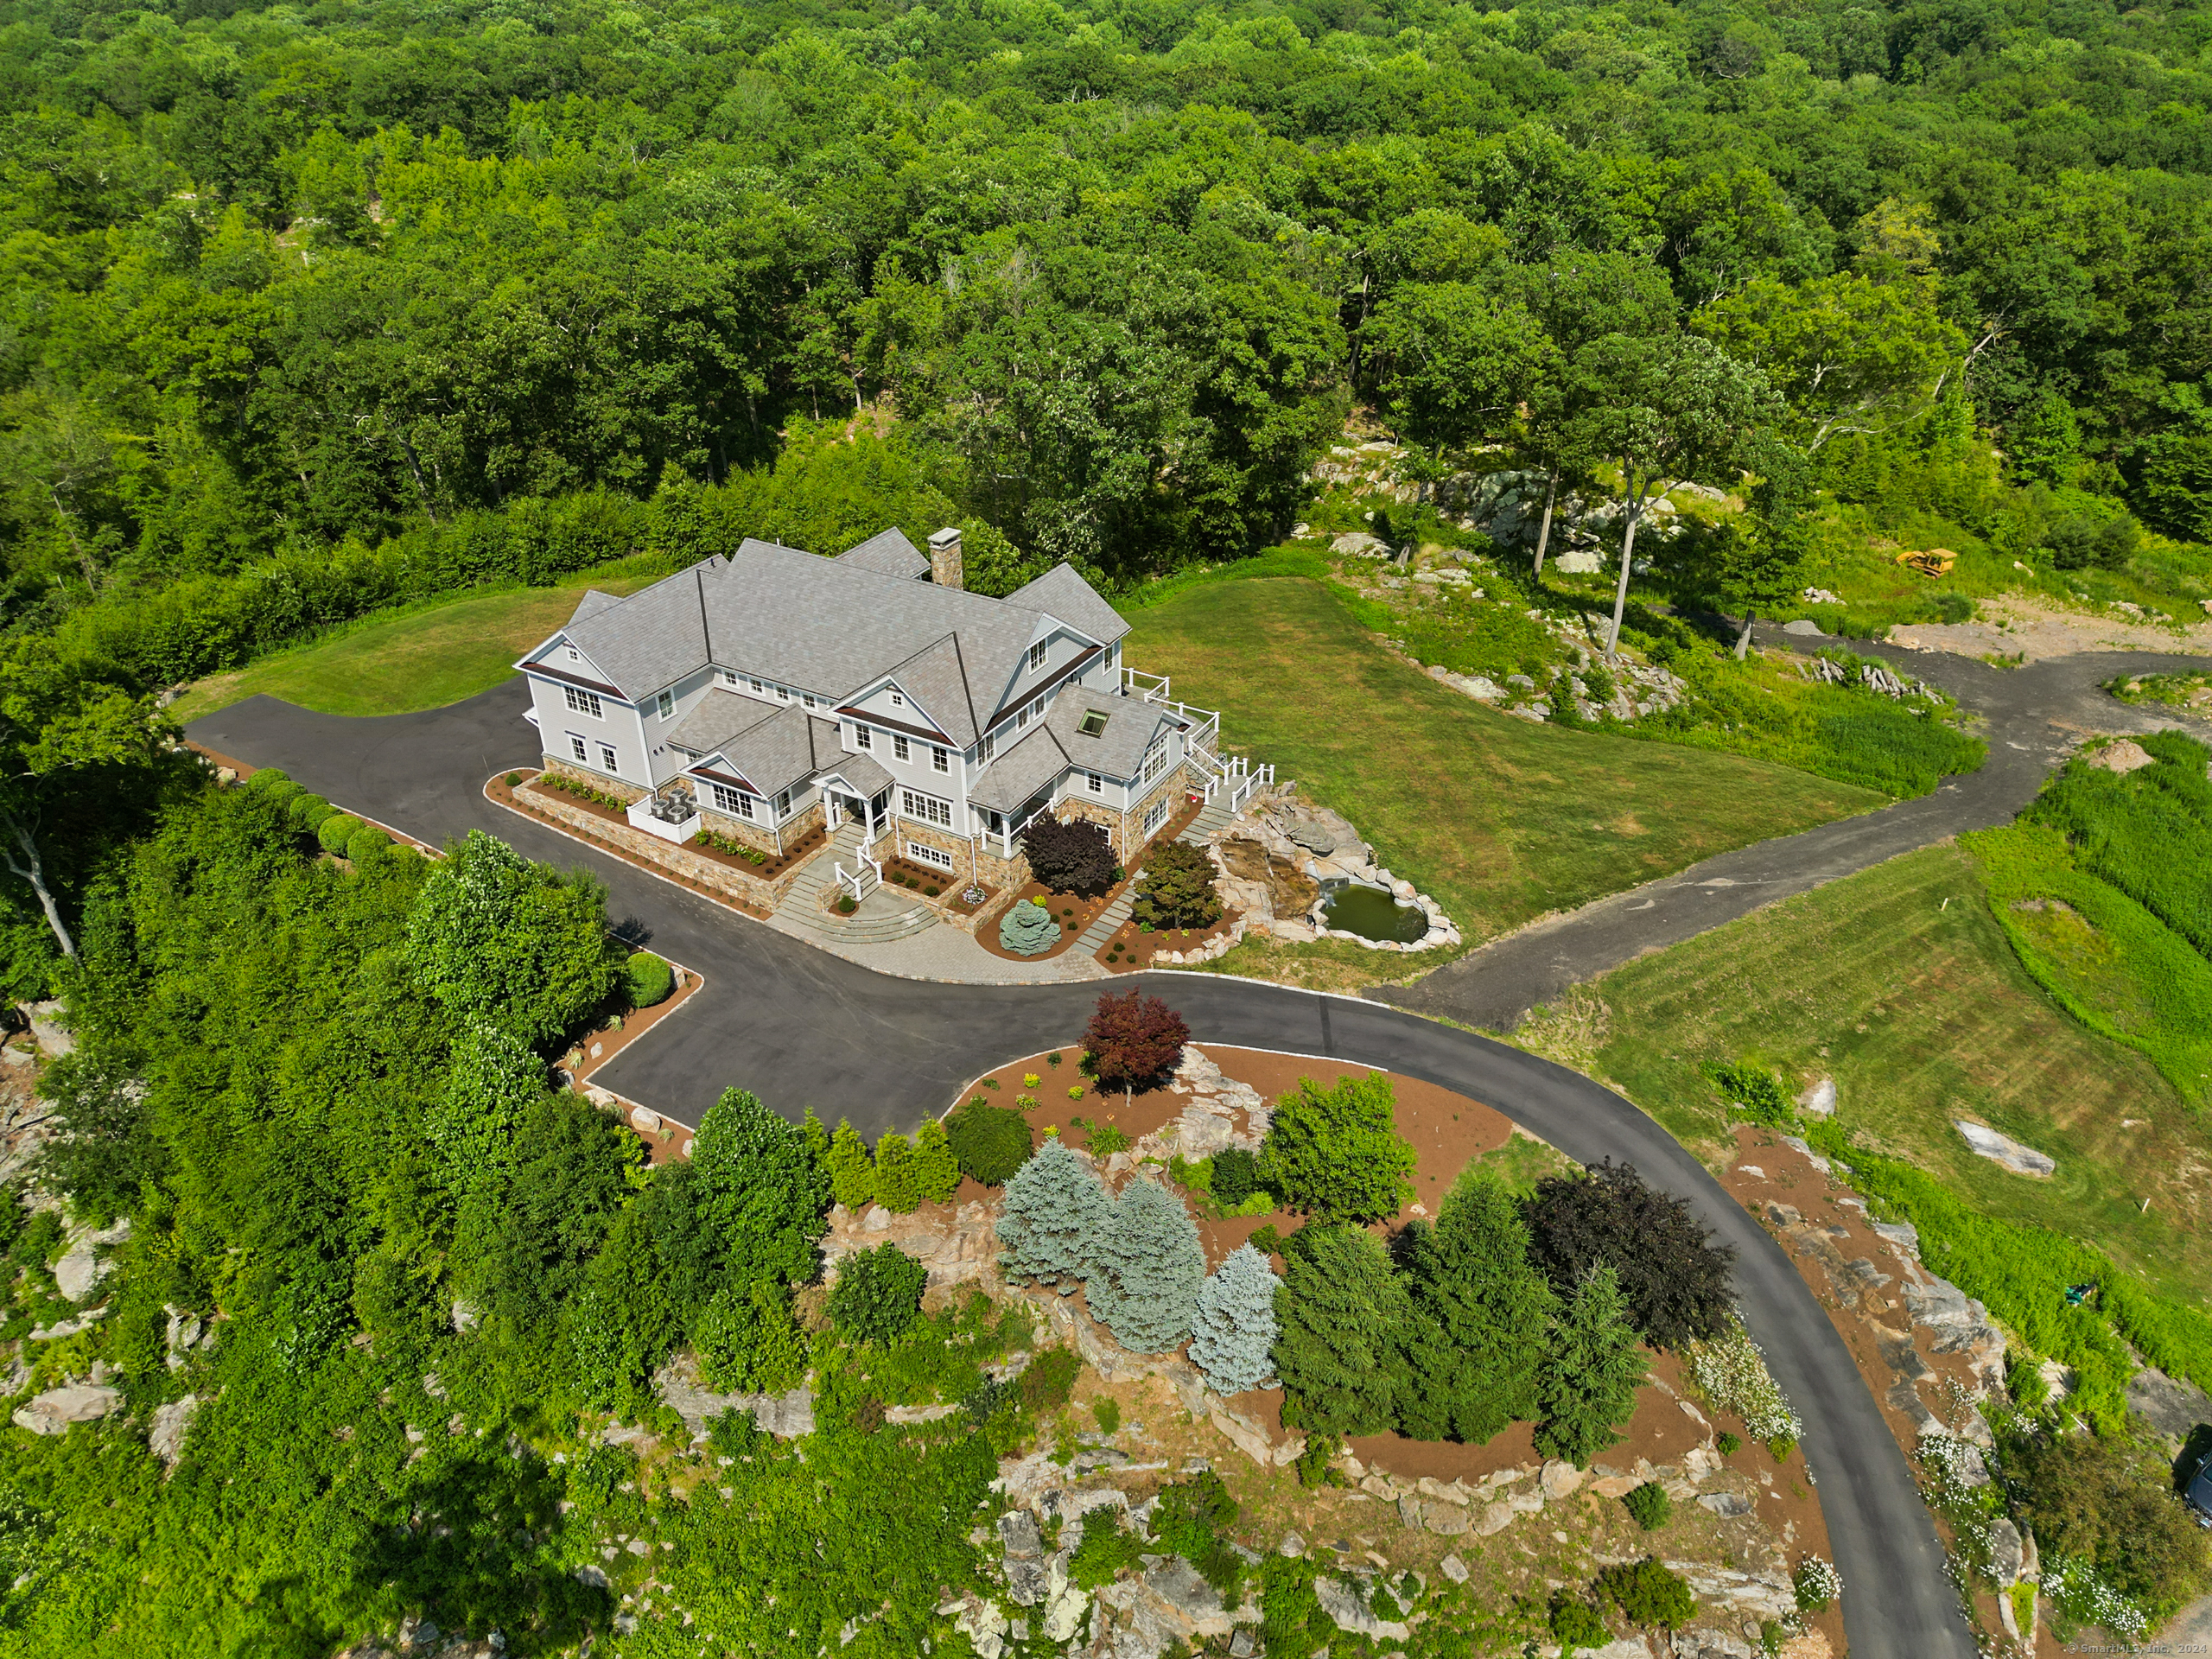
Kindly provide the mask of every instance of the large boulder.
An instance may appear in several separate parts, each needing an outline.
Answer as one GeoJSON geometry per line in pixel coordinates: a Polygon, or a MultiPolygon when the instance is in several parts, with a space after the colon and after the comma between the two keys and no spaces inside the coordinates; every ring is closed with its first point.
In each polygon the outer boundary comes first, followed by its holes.
{"type": "Polygon", "coordinates": [[[1976,1154],[2015,1173],[2035,1178],[2048,1178],[2055,1173],[2056,1163],[2051,1158],[1988,1126],[1962,1119],[1954,1121],[1954,1126],[1976,1154]]]}
{"type": "Polygon", "coordinates": [[[41,1393],[13,1412],[14,1424],[38,1434],[60,1435],[73,1423],[97,1421],[120,1408],[123,1395],[116,1388],[92,1384],[74,1384],[41,1393]]]}
{"type": "Polygon", "coordinates": [[[173,1470],[181,1459],[186,1435],[199,1403],[197,1396],[188,1394],[180,1399],[155,1408],[149,1430],[149,1450],[162,1461],[166,1470],[173,1470]]]}

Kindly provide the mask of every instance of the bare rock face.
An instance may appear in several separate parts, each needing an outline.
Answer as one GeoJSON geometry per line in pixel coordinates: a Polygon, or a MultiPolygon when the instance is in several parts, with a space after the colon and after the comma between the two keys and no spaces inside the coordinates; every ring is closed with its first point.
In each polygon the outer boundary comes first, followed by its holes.
{"type": "Polygon", "coordinates": [[[1571,1463],[1562,1459],[1551,1459],[1542,1465],[1540,1473],[1540,1485],[1546,1499],[1555,1501],[1569,1496],[1580,1488],[1583,1480],[1583,1471],[1571,1463]]]}
{"type": "Polygon", "coordinates": [[[71,1229],[67,1248],[54,1268],[57,1288],[65,1299],[79,1306],[90,1300],[111,1267],[99,1254],[105,1247],[128,1241],[132,1229],[127,1217],[106,1230],[71,1229]]]}
{"type": "Polygon", "coordinates": [[[1954,1126],[1976,1154],[2013,1173],[2034,1178],[2048,1178],[2055,1173],[2056,1163],[2051,1158],[1993,1128],[1967,1120],[1954,1120],[1954,1126]]]}
{"type": "Polygon", "coordinates": [[[983,1280],[996,1254],[995,1227],[1000,1202],[995,1198],[962,1205],[957,1211],[939,1205],[928,1205],[909,1214],[897,1214],[874,1205],[858,1216],[841,1206],[831,1210],[830,1232],[822,1243],[825,1270],[831,1275],[846,1255],[887,1243],[893,1243],[928,1269],[928,1285],[932,1287],[983,1280]]]}
{"type": "Polygon", "coordinates": [[[2088,757],[2088,765],[2118,773],[2124,774],[2153,764],[2153,757],[2139,743],[2131,739],[2121,738],[2099,749],[2088,757]]]}
{"type": "Polygon", "coordinates": [[[2144,1418],[2158,1434],[2171,1439],[2186,1438],[2198,1423],[2212,1420],[2212,1400],[2196,1385],[2169,1377],[2156,1368],[2147,1368],[2133,1376],[2126,1384],[2126,1397],[2130,1410],[2144,1418]]]}
{"type": "Polygon", "coordinates": [[[728,1409],[749,1411],[760,1428],[783,1440],[811,1434],[814,1427],[811,1391],[804,1384],[783,1395],[717,1393],[706,1389],[700,1378],[695,1357],[685,1351],[654,1374],[656,1395],[682,1417],[695,1440],[705,1439],[710,1421],[728,1409]]]}
{"type": "Polygon", "coordinates": [[[1409,1627],[1402,1621],[1382,1618],[1370,1608],[1365,1585],[1356,1580],[1320,1577],[1316,1580],[1313,1586],[1323,1610],[1341,1630],[1373,1638],[1404,1641],[1409,1638],[1409,1627]]]}
{"type": "Polygon", "coordinates": [[[157,1408],[153,1414],[148,1437],[149,1451],[162,1461],[166,1470],[173,1471],[181,1456],[185,1438],[200,1402],[195,1395],[188,1394],[176,1401],[157,1408]]]}
{"type": "Polygon", "coordinates": [[[73,1423],[96,1421],[118,1409],[123,1402],[120,1390],[103,1385],[76,1384],[41,1393],[12,1413],[12,1420],[16,1426],[38,1434],[60,1435],[73,1423]]]}

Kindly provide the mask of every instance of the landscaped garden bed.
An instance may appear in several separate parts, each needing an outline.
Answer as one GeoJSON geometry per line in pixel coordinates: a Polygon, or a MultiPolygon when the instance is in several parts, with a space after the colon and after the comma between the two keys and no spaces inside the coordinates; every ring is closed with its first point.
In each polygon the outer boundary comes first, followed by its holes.
{"type": "MultiPolygon", "coordinates": [[[[818,824],[787,842],[782,855],[749,849],[738,840],[704,830],[679,845],[699,857],[769,882],[811,858],[825,843],[825,834],[818,824]]],[[[584,792],[545,781],[546,775],[540,770],[509,771],[498,781],[508,790],[512,804],[530,809],[528,795],[550,796],[607,822],[630,828],[626,805],[610,805],[611,796],[584,792]]]]}
{"type": "Polygon", "coordinates": [[[1000,941],[998,918],[977,928],[976,937],[988,952],[1005,960],[1027,962],[1048,960],[1066,951],[1120,890],[1120,884],[1096,896],[1052,891],[1034,879],[1025,885],[1015,896],[1014,903],[1030,902],[1045,907],[1060,925],[1060,938],[1046,950],[1028,956],[1007,949],[1000,941]]]}
{"type": "Polygon", "coordinates": [[[1096,954],[1100,963],[1114,972],[1134,972],[1148,966],[1155,955],[1163,952],[1181,955],[1235,931],[1239,912],[1226,910],[1219,918],[1206,926],[1188,929],[1164,928],[1147,931],[1133,918],[1124,924],[1096,954]]]}
{"type": "MultiPolygon", "coordinates": [[[[553,792],[539,796],[525,783],[511,786],[507,778],[535,779],[534,768],[493,775],[485,786],[486,798],[625,861],[746,915],[765,919],[772,913],[772,903],[742,897],[692,875],[670,863],[643,857],[610,835],[596,834],[548,810],[553,792]]],[[[556,798],[571,809],[637,836],[624,814],[610,810],[602,804],[559,791],[556,798]]],[[[763,873],[744,860],[721,859],[723,862],[765,882],[763,873]]],[[[706,860],[715,860],[709,849],[688,846],[681,850],[706,860]]],[[[783,868],[804,855],[796,844],[783,868]]]]}

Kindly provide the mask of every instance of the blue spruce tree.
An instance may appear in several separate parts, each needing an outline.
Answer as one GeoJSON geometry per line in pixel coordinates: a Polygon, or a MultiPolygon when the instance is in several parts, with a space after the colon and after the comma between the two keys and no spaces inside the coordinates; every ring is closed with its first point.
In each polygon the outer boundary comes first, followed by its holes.
{"type": "Polygon", "coordinates": [[[1211,1388],[1226,1395],[1259,1387],[1273,1372],[1271,1350],[1280,1330],[1274,1312],[1274,1294],[1281,1283],[1261,1254],[1248,1244],[1231,1253],[1198,1291],[1190,1355],[1211,1388]]]}

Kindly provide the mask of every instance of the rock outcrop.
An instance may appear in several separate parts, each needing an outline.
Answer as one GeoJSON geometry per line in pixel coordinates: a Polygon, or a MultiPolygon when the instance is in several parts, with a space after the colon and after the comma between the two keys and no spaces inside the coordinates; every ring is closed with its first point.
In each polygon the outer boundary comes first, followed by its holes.
{"type": "Polygon", "coordinates": [[[71,1424],[99,1420],[118,1409],[123,1402],[119,1389],[101,1384],[79,1383],[51,1389],[38,1395],[12,1412],[12,1421],[18,1427],[42,1435],[61,1435],[71,1424]]]}

